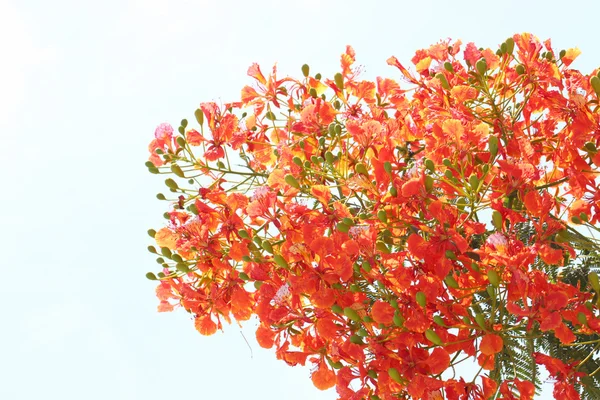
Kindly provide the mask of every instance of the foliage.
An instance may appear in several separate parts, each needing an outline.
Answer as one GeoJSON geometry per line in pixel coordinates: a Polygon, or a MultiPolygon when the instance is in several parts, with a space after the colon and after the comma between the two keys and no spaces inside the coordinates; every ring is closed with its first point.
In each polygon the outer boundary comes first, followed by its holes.
{"type": "Polygon", "coordinates": [[[159,247],[150,246],[163,270],[146,276],[158,281],[159,312],[181,307],[193,315],[198,332],[210,336],[227,323],[258,317],[257,340],[262,347],[275,349],[276,356],[291,365],[312,363],[314,385],[320,389],[335,388],[342,399],[532,399],[540,386],[540,367],[546,368],[554,382],[554,397],[562,399],[599,398],[600,335],[598,266],[599,248],[593,233],[600,218],[598,181],[600,126],[598,69],[589,76],[569,67],[579,50],[553,51],[549,40],[543,43],[528,33],[508,38],[496,52],[446,40],[415,53],[413,73],[392,56],[387,62],[399,73],[400,82],[387,78],[361,80],[351,46],[341,56],[341,71],[328,80],[302,66],[303,78],[278,78],[275,69],[266,77],[255,63],[247,70],[254,83],[242,89],[240,103],[202,103],[195,113],[197,127],[183,120],[177,134],[169,124],[160,125],[150,146],[149,172],[176,175],[165,181],[171,196],[157,195],[172,204],[164,228],[148,231],[159,247]],[[473,359],[481,367],[472,381],[456,375],[455,365],[473,359]]]}

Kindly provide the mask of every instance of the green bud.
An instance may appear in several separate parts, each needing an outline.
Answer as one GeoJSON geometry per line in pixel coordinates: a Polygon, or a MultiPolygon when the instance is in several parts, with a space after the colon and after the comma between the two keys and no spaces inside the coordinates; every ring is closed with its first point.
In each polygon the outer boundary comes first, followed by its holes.
{"type": "Polygon", "coordinates": [[[476,264],[478,263],[472,262],[471,265],[471,269],[472,267],[473,271],[478,272],[480,271],[480,269],[478,265],[476,264]]]}
{"type": "Polygon", "coordinates": [[[149,167],[151,168],[148,168],[148,171],[153,174],[158,174],[160,172],[158,168],[153,167],[149,167]]]}
{"type": "Polygon", "coordinates": [[[458,283],[452,275],[448,275],[444,280],[447,286],[455,289],[459,287],[458,283]]]}
{"type": "Polygon", "coordinates": [[[169,258],[171,258],[172,254],[171,250],[169,248],[165,247],[161,247],[161,254],[166,257],[169,258]]]}
{"type": "Polygon", "coordinates": [[[173,179],[169,178],[165,180],[165,182],[166,186],[174,190],[178,189],[178,185],[177,184],[173,179]]]}
{"type": "Polygon", "coordinates": [[[391,196],[393,197],[397,197],[398,193],[398,192],[396,188],[392,186],[389,191],[391,196]]]}
{"type": "Polygon", "coordinates": [[[516,71],[518,75],[523,75],[525,73],[525,69],[524,65],[520,64],[516,66],[515,71],[516,71]]]}
{"type": "Polygon", "coordinates": [[[250,238],[249,237],[249,233],[246,230],[242,229],[240,230],[239,230],[238,234],[241,238],[246,239],[250,238]]]}
{"type": "Polygon", "coordinates": [[[278,254],[275,254],[273,257],[274,260],[277,265],[283,268],[288,268],[289,266],[287,262],[284,258],[284,257],[278,254]]]}
{"type": "Polygon", "coordinates": [[[402,380],[400,375],[397,369],[392,367],[388,369],[388,374],[391,379],[398,383],[402,383],[402,380]]]}
{"type": "Polygon", "coordinates": [[[342,129],[341,125],[336,125],[335,127],[335,131],[336,135],[340,135],[342,131],[342,129]]]}
{"type": "Polygon", "coordinates": [[[343,310],[338,304],[334,304],[331,308],[332,312],[339,314],[343,312],[343,310]]]}
{"type": "Polygon", "coordinates": [[[342,219],[342,222],[347,225],[352,226],[354,225],[354,221],[350,218],[348,217],[346,217],[342,219]]]}
{"type": "Polygon", "coordinates": [[[372,267],[368,261],[363,261],[361,265],[361,268],[366,272],[370,272],[372,269],[372,267]]]}
{"type": "Polygon", "coordinates": [[[270,111],[267,111],[265,115],[265,119],[266,118],[271,121],[275,121],[276,117],[274,113],[270,111]]]}
{"type": "Polygon", "coordinates": [[[320,81],[322,77],[321,73],[317,73],[316,75],[315,73],[315,78],[316,80],[320,81]]]}
{"type": "Polygon", "coordinates": [[[582,224],[582,222],[580,218],[576,216],[573,216],[571,219],[572,222],[576,224],[582,224]]]}
{"type": "Polygon", "coordinates": [[[343,223],[344,222],[340,222],[336,225],[336,229],[341,232],[343,233],[347,233],[349,231],[350,227],[350,226],[343,223]]]}
{"type": "Polygon", "coordinates": [[[393,308],[398,309],[398,304],[397,299],[393,298],[392,298],[389,303],[393,308]]]}
{"type": "Polygon", "coordinates": [[[387,223],[387,212],[384,210],[379,210],[377,214],[378,219],[382,222],[385,223],[387,223]]]}
{"type": "Polygon", "coordinates": [[[597,152],[597,149],[594,143],[592,142],[587,142],[586,144],[585,142],[584,148],[586,151],[594,153],[597,152]]]}
{"type": "Polygon", "coordinates": [[[360,291],[361,290],[359,286],[355,284],[351,284],[350,287],[349,286],[351,292],[356,293],[360,291]]]}
{"type": "Polygon", "coordinates": [[[185,178],[185,176],[181,168],[176,164],[171,164],[171,171],[177,176],[183,178],[185,178]]]}
{"type": "Polygon", "coordinates": [[[444,158],[442,162],[444,166],[449,167],[453,166],[452,165],[452,163],[448,158],[444,158]]]}
{"type": "Polygon", "coordinates": [[[590,83],[598,98],[600,98],[600,79],[598,76],[594,76],[590,79],[590,83]]]}
{"type": "Polygon", "coordinates": [[[416,293],[416,300],[418,304],[422,307],[426,307],[427,302],[426,301],[426,295],[421,291],[420,291],[416,293]]]}
{"type": "Polygon", "coordinates": [[[424,164],[425,164],[426,169],[431,173],[435,172],[435,166],[433,161],[429,159],[427,159],[424,164]]]}
{"type": "Polygon", "coordinates": [[[263,282],[259,281],[255,281],[254,284],[255,289],[258,290],[260,289],[263,284],[263,282]]]}
{"type": "Polygon", "coordinates": [[[487,70],[487,64],[484,58],[483,58],[476,62],[476,68],[479,75],[484,76],[487,70]]]}
{"type": "Polygon", "coordinates": [[[202,126],[204,121],[204,115],[202,110],[201,109],[197,109],[194,113],[196,119],[200,126],[202,126]]]}
{"type": "Polygon", "coordinates": [[[500,282],[500,278],[498,274],[495,270],[490,269],[487,274],[489,282],[495,287],[499,287],[500,282]]]}
{"type": "Polygon", "coordinates": [[[361,327],[357,332],[356,334],[361,337],[367,337],[369,335],[367,331],[365,331],[367,330],[361,327]]]}
{"type": "Polygon", "coordinates": [[[294,157],[293,157],[292,161],[297,165],[300,167],[303,167],[303,163],[301,159],[297,156],[296,156],[294,157]]]}
{"type": "Polygon", "coordinates": [[[273,249],[272,245],[268,240],[264,240],[261,244],[261,247],[266,251],[271,254],[274,252],[273,249]]]}
{"type": "Polygon", "coordinates": [[[438,346],[442,344],[441,338],[432,330],[431,329],[427,329],[425,332],[425,335],[428,340],[433,343],[433,344],[438,346]]]}
{"type": "Polygon", "coordinates": [[[183,148],[184,146],[185,148],[186,143],[185,139],[182,137],[177,137],[176,141],[179,146],[183,148]]]}
{"type": "Polygon", "coordinates": [[[376,250],[381,252],[387,254],[391,253],[391,251],[383,241],[378,240],[377,242],[376,240],[376,250]]]}
{"type": "Polygon", "coordinates": [[[301,68],[302,72],[304,77],[308,77],[309,75],[310,69],[308,65],[307,64],[303,64],[301,68]]]}
{"type": "Polygon", "coordinates": [[[453,251],[449,250],[446,250],[445,253],[446,258],[450,259],[451,260],[455,260],[457,259],[456,255],[453,251]]]}
{"type": "Polygon", "coordinates": [[[387,160],[384,164],[384,169],[390,176],[392,172],[392,164],[388,161],[387,160]]]}
{"type": "Polygon", "coordinates": [[[284,179],[287,184],[297,189],[300,189],[300,185],[294,176],[290,174],[287,174],[284,179]]]}
{"type": "Polygon", "coordinates": [[[148,246],[147,248],[150,253],[156,254],[157,252],[155,247],[153,246],[148,246]]]}
{"type": "Polygon", "coordinates": [[[507,39],[505,43],[506,43],[506,51],[505,53],[511,56],[514,50],[514,45],[515,45],[514,41],[512,37],[511,37],[507,39]]]}
{"type": "Polygon", "coordinates": [[[172,255],[171,259],[176,262],[183,262],[183,258],[178,254],[172,254],[172,255]]]}
{"type": "Polygon", "coordinates": [[[453,179],[453,175],[452,171],[448,169],[444,172],[444,176],[448,179],[451,180],[453,179]]]}
{"type": "Polygon", "coordinates": [[[469,317],[467,316],[463,316],[462,320],[465,325],[470,325],[471,321],[469,317]]]}
{"type": "Polygon", "coordinates": [[[586,326],[587,324],[587,319],[586,315],[582,312],[579,312],[577,316],[578,321],[583,325],[586,326]]]}
{"type": "Polygon", "coordinates": [[[486,289],[487,292],[490,298],[492,299],[496,298],[496,290],[494,286],[492,285],[488,285],[486,289]]]}
{"type": "Polygon", "coordinates": [[[404,322],[404,318],[397,312],[394,314],[393,321],[394,325],[400,327],[402,327],[404,322]]]}
{"type": "Polygon", "coordinates": [[[318,96],[318,94],[315,88],[310,88],[309,91],[309,95],[313,98],[317,98],[318,96]]]}
{"type": "Polygon", "coordinates": [[[327,360],[331,367],[335,369],[339,369],[343,367],[343,365],[340,361],[334,362],[332,361],[328,358],[327,360]]]}
{"type": "Polygon", "coordinates": [[[376,379],[378,375],[376,371],[374,370],[369,370],[367,373],[367,375],[373,379],[376,379]]]}
{"type": "Polygon", "coordinates": [[[147,274],[145,275],[147,279],[152,280],[157,280],[157,278],[155,274],[151,272],[147,272],[149,273],[145,273],[147,274]]]}
{"type": "Polygon", "coordinates": [[[499,51],[495,54],[500,55],[505,54],[507,51],[507,47],[506,43],[502,43],[500,48],[499,51]]]}
{"type": "Polygon", "coordinates": [[[339,90],[343,90],[344,88],[344,82],[343,77],[341,73],[337,73],[334,75],[334,79],[335,83],[339,90]]]}
{"type": "Polygon", "coordinates": [[[486,323],[486,321],[484,315],[480,313],[478,313],[477,315],[476,313],[475,320],[476,322],[482,329],[487,330],[486,323]]]}
{"type": "Polygon", "coordinates": [[[251,280],[250,279],[250,277],[244,272],[240,272],[239,275],[240,279],[244,280],[245,281],[251,280]]]}
{"type": "Polygon", "coordinates": [[[350,342],[354,344],[363,345],[364,345],[364,342],[363,342],[361,337],[357,335],[352,335],[350,338],[350,342]]]}
{"type": "Polygon", "coordinates": [[[498,151],[498,139],[496,136],[492,135],[490,135],[488,144],[489,148],[489,150],[492,159],[497,155],[498,151]]]}
{"type": "Polygon", "coordinates": [[[355,171],[358,173],[363,175],[368,176],[368,172],[365,165],[362,163],[357,163],[355,167],[355,171]]]}
{"type": "Polygon", "coordinates": [[[334,157],[332,152],[331,151],[327,151],[325,154],[325,160],[326,160],[328,164],[332,164],[334,160],[334,157]]]}
{"type": "Polygon", "coordinates": [[[424,181],[425,179],[425,188],[427,192],[431,192],[431,191],[433,188],[434,183],[434,179],[429,175],[426,175],[424,181]]]}
{"type": "Polygon", "coordinates": [[[452,63],[448,62],[445,62],[444,65],[443,64],[445,70],[451,73],[454,73],[454,69],[453,68],[452,63]]]}
{"type": "Polygon", "coordinates": [[[476,174],[472,174],[469,178],[469,183],[473,191],[477,191],[479,186],[479,182],[480,182],[476,174]]]}
{"type": "Polygon", "coordinates": [[[153,238],[155,237],[156,233],[157,232],[153,229],[150,229],[147,231],[149,236],[153,238]]]}
{"type": "Polygon", "coordinates": [[[447,90],[450,90],[450,87],[448,82],[445,76],[441,73],[437,73],[435,76],[436,78],[440,80],[442,87],[447,90]]]}
{"type": "Polygon", "coordinates": [[[437,315],[433,317],[434,324],[435,323],[440,326],[444,327],[446,326],[444,321],[442,317],[438,315],[437,315]]]}
{"type": "Polygon", "coordinates": [[[176,265],[176,269],[181,272],[184,273],[188,273],[190,271],[189,267],[185,264],[181,263],[177,263],[176,265]]]}
{"type": "Polygon", "coordinates": [[[496,210],[495,209],[492,213],[492,223],[495,228],[499,231],[502,231],[503,227],[503,220],[502,216],[500,212],[496,210]]]}

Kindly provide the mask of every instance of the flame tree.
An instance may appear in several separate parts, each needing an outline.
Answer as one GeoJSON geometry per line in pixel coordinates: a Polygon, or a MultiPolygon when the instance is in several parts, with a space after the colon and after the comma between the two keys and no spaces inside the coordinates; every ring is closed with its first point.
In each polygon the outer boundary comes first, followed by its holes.
{"type": "Polygon", "coordinates": [[[596,358],[600,344],[598,261],[600,246],[594,235],[600,216],[598,181],[600,154],[599,70],[587,75],[569,67],[580,50],[553,51],[550,41],[541,42],[531,34],[518,34],[506,40],[496,51],[444,40],[415,54],[410,71],[394,57],[387,60],[395,79],[378,77],[375,82],[361,79],[351,46],[341,55],[341,71],[328,79],[302,65],[302,78],[278,77],[275,68],[266,77],[256,63],[247,70],[253,84],[242,88],[240,101],[226,104],[201,103],[192,125],[184,119],[176,131],[168,124],[160,124],[150,145],[149,172],[173,175],[164,181],[170,193],[156,196],[170,203],[165,226],[149,232],[161,271],[146,276],[158,282],[159,312],[181,307],[193,315],[196,329],[203,335],[213,335],[223,324],[257,317],[256,339],[263,348],[274,348],[277,357],[291,365],[313,365],[312,381],[319,390],[335,387],[340,399],[532,399],[540,390],[540,368],[544,366],[554,383],[553,394],[558,399],[600,398],[600,362],[596,358]],[[456,375],[455,365],[474,362],[479,370],[473,380],[456,375]]]}

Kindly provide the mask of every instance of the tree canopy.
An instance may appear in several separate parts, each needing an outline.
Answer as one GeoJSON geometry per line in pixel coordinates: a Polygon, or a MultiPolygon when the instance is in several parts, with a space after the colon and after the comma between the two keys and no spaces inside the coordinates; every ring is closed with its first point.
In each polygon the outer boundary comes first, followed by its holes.
{"type": "Polygon", "coordinates": [[[329,79],[303,65],[301,78],[279,77],[275,68],[266,76],[255,63],[247,71],[253,82],[242,89],[239,102],[199,104],[193,124],[184,119],[176,130],[169,124],[160,124],[149,147],[150,158],[146,165],[151,173],[173,175],[165,181],[169,193],[156,196],[169,203],[166,226],[148,232],[157,243],[148,249],[157,255],[161,270],[146,277],[158,281],[159,312],[181,307],[194,316],[196,329],[203,335],[212,335],[226,323],[258,317],[257,342],[289,365],[313,365],[312,381],[319,390],[335,387],[340,399],[532,399],[540,389],[540,366],[545,368],[554,382],[553,396],[559,399],[600,399],[599,243],[595,236],[600,218],[600,198],[597,179],[600,163],[600,70],[584,74],[570,67],[580,50],[553,51],[550,40],[542,42],[530,34],[516,34],[493,50],[446,40],[416,52],[409,69],[394,57],[387,59],[393,77],[362,80],[350,45],[341,56],[341,70],[329,79]],[[454,368],[461,363],[477,363],[476,377],[460,377],[454,368]]]}

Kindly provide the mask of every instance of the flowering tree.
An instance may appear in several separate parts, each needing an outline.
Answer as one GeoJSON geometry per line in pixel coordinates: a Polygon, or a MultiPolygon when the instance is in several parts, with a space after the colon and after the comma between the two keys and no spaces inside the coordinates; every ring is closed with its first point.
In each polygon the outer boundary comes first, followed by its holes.
{"type": "Polygon", "coordinates": [[[598,188],[600,126],[598,69],[588,76],[568,67],[580,51],[572,49],[555,53],[549,40],[542,42],[528,33],[508,38],[496,51],[446,40],[414,54],[412,72],[393,57],[387,60],[398,79],[361,80],[351,46],[341,56],[341,71],[329,80],[303,66],[301,79],[277,77],[275,67],[267,77],[256,64],[247,70],[253,84],[242,89],[241,101],[227,104],[203,103],[195,113],[196,126],[183,119],[177,132],[167,123],[157,127],[146,166],[153,174],[174,174],[164,182],[172,194],[156,196],[170,202],[166,226],[149,232],[159,247],[150,246],[163,270],[146,276],[158,282],[159,312],[181,307],[193,315],[197,331],[211,336],[226,323],[258,317],[257,342],[290,365],[312,363],[312,383],[321,390],[335,386],[340,399],[532,399],[540,388],[540,367],[544,366],[554,382],[553,396],[560,399],[600,398],[600,361],[594,358],[600,347],[600,285],[597,274],[600,246],[593,233],[600,218],[600,196],[598,188]],[[464,361],[477,363],[479,371],[473,379],[457,376],[454,367],[464,361]]]}

